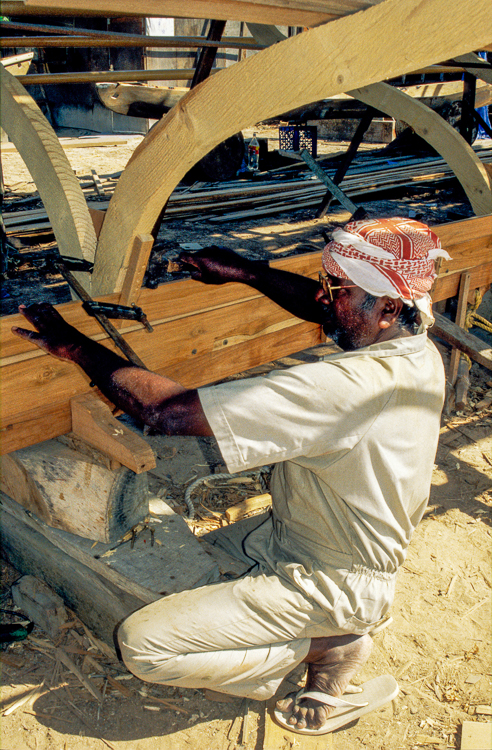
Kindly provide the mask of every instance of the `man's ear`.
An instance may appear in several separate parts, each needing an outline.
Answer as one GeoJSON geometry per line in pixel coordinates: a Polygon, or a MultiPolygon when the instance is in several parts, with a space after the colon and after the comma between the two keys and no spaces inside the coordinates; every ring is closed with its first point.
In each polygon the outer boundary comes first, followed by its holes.
{"type": "Polygon", "coordinates": [[[381,300],[381,309],[378,324],[380,328],[384,330],[389,328],[396,323],[399,317],[403,304],[402,300],[388,297],[383,297],[381,300]]]}

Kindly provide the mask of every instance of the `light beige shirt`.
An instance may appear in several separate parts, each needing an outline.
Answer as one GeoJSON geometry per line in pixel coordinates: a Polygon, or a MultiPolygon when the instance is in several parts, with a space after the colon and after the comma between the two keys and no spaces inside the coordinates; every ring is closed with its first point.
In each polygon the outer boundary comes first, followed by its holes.
{"type": "Polygon", "coordinates": [[[275,571],[289,578],[323,605],[351,588],[347,580],[335,581],[333,569],[377,575],[380,579],[391,578],[403,560],[411,535],[427,504],[438,438],[445,383],[442,359],[425,333],[376,344],[359,350],[332,355],[325,361],[273,372],[264,377],[236,381],[198,390],[201,402],[229,470],[234,472],[276,462],[272,480],[274,530],[265,555],[275,571]]]}

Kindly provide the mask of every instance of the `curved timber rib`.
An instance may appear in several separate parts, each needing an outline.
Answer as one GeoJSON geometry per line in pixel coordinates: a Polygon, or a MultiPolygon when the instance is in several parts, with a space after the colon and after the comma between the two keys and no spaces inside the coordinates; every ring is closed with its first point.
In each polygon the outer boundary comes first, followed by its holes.
{"type": "Polygon", "coordinates": [[[403,74],[432,63],[484,47],[492,41],[492,5],[489,0],[462,0],[454,5],[451,14],[448,0],[430,0],[416,4],[414,0],[384,0],[379,5],[307,31],[266,49],[210,78],[194,89],[156,125],[135,152],[121,177],[109,206],[99,240],[93,276],[92,295],[119,292],[125,276],[134,236],[151,231],[171,192],[190,167],[220,142],[249,125],[320,99],[403,74]]]}
{"type": "MultiPolygon", "coordinates": [[[[30,172],[38,189],[51,223],[61,254],[93,261],[96,247],[96,236],[84,195],[78,181],[54,131],[37,105],[21,84],[0,65],[1,96],[0,101],[2,126],[12,140],[30,172]]],[[[78,273],[77,278],[88,287],[87,274],[78,273]]]]}
{"type": "MultiPolygon", "coordinates": [[[[449,84],[439,84],[434,87],[430,86],[411,87],[406,91],[380,82],[346,93],[350,96],[394,118],[405,122],[437,151],[450,166],[466,193],[475,214],[482,215],[492,212],[492,186],[487,171],[473,150],[463,137],[425,103],[415,98],[416,89],[429,89],[429,94],[438,93],[440,89],[444,91],[449,84]]],[[[270,45],[287,38],[277,28],[248,23],[249,29],[257,41],[270,45]]],[[[480,62],[480,58],[474,52],[456,58],[466,67],[467,63],[480,62]]],[[[492,83],[492,73],[485,68],[479,71],[487,83],[492,83]]],[[[457,96],[461,99],[463,87],[461,81],[450,85],[457,90],[457,96]]],[[[490,94],[487,86],[483,94],[484,102],[489,104],[490,94]]]]}
{"type": "Polygon", "coordinates": [[[443,158],[451,168],[464,189],[476,215],[492,214],[492,187],[487,171],[473,150],[457,131],[438,114],[424,104],[386,83],[378,83],[348,92],[353,97],[411,126],[415,132],[430,144],[443,158]]]}

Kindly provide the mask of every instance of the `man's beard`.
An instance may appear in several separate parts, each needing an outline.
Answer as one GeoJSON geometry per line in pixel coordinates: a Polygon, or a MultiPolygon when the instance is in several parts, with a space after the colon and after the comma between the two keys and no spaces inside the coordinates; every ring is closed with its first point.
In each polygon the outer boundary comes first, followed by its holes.
{"type": "Polygon", "coordinates": [[[361,340],[364,333],[363,328],[363,321],[360,316],[348,321],[353,325],[344,325],[335,317],[333,307],[326,306],[325,311],[326,316],[322,327],[325,334],[332,339],[335,344],[345,351],[351,351],[362,347],[361,340]]]}

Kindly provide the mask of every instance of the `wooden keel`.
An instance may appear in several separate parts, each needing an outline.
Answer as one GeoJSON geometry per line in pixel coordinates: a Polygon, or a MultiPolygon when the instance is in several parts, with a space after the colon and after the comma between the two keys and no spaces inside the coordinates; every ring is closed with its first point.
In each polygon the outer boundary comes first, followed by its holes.
{"type": "Polygon", "coordinates": [[[2,556],[21,573],[25,575],[33,575],[44,582],[60,596],[68,607],[86,624],[95,635],[109,645],[114,647],[114,632],[116,625],[132,612],[143,606],[146,602],[120,588],[104,575],[104,565],[100,564],[101,572],[85,565],[68,554],[44,536],[29,520],[24,510],[16,511],[9,497],[1,496],[1,528],[2,556]]]}

